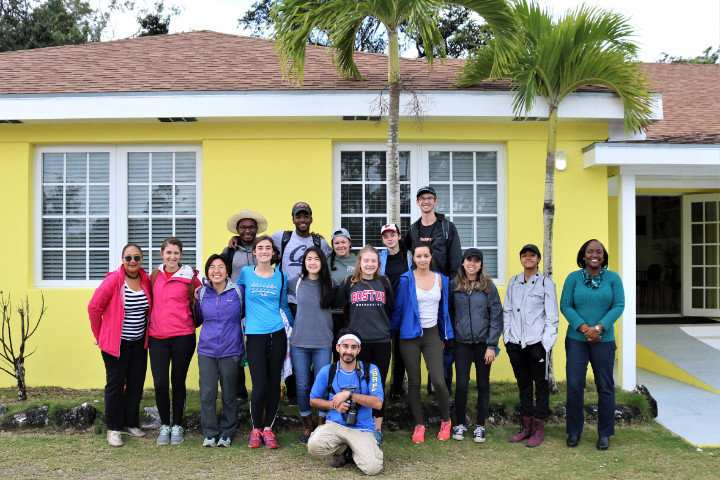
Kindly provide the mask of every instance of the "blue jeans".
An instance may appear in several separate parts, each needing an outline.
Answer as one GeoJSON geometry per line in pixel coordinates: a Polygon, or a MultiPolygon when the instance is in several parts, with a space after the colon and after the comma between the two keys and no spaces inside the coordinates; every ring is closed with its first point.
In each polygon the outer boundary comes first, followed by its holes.
{"type": "MultiPolygon", "coordinates": [[[[313,371],[316,375],[321,368],[329,364],[331,357],[331,348],[312,348],[296,347],[291,345],[290,351],[297,387],[297,398],[300,414],[302,416],[307,416],[312,414],[312,409],[310,405],[310,393],[314,380],[313,371]],[[312,366],[313,372],[310,371],[312,366]]],[[[318,415],[324,416],[328,413],[319,410],[318,415]]]]}
{"type": "Polygon", "coordinates": [[[566,361],[567,393],[566,404],[566,431],[568,435],[580,435],[583,429],[584,419],[584,394],[588,362],[592,367],[598,394],[598,436],[614,436],[615,397],[613,371],[616,346],[615,341],[594,343],[566,338],[565,343],[567,360],[566,361]]]}

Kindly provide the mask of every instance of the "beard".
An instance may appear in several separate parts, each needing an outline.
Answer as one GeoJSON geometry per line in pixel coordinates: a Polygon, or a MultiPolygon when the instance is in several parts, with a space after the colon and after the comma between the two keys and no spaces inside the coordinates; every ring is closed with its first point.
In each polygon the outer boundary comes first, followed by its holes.
{"type": "Polygon", "coordinates": [[[346,354],[342,354],[341,357],[342,361],[347,364],[350,364],[354,362],[357,356],[349,353],[344,353],[346,354]],[[349,360],[348,358],[349,356],[349,360]]]}

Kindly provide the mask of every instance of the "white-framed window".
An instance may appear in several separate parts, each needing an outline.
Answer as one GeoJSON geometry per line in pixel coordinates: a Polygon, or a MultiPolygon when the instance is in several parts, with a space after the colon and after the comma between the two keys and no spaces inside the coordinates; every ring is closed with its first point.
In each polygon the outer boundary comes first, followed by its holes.
{"type": "Polygon", "coordinates": [[[149,271],[160,262],[158,250],[163,238],[176,236],[183,240],[183,264],[196,265],[197,253],[200,249],[199,226],[201,171],[201,147],[193,145],[75,145],[37,147],[35,151],[35,242],[34,269],[36,285],[46,287],[96,286],[106,273],[120,266],[120,251],[127,242],[137,243],[143,250],[145,271],[149,271]]]}
{"type": "MultiPolygon", "coordinates": [[[[436,190],[438,199],[437,212],[445,214],[458,230],[463,250],[470,247],[477,247],[483,250],[485,267],[490,275],[502,284],[506,279],[505,224],[505,152],[502,144],[411,144],[401,143],[399,147],[401,172],[401,230],[404,234],[420,214],[415,201],[415,193],[421,186],[430,185],[436,190]]],[[[354,247],[359,248],[366,244],[382,247],[379,232],[380,226],[387,221],[387,189],[385,144],[363,143],[334,145],[334,224],[347,228],[351,233],[354,247]]]]}

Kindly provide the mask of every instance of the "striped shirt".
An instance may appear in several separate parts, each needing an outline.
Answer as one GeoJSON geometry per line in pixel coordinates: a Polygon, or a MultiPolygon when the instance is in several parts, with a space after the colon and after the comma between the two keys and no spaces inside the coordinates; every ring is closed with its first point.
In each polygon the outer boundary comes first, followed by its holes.
{"type": "Polygon", "coordinates": [[[145,293],[142,289],[136,292],[131,289],[125,281],[124,287],[125,301],[125,306],[124,311],[125,315],[122,330],[121,339],[131,341],[139,340],[145,337],[146,325],[146,315],[149,307],[148,300],[145,293]]]}

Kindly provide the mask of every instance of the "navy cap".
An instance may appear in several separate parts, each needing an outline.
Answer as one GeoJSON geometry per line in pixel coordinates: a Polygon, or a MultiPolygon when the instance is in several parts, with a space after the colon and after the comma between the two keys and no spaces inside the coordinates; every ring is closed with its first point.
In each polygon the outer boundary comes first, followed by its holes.
{"type": "Polygon", "coordinates": [[[424,193],[430,193],[436,196],[436,192],[435,191],[432,187],[428,185],[429,186],[424,186],[417,190],[416,197],[417,198],[424,193]]]}
{"type": "Polygon", "coordinates": [[[463,256],[463,260],[469,258],[473,256],[478,257],[482,262],[483,260],[483,254],[481,250],[477,248],[468,248],[465,252],[463,256]]]}
{"type": "Polygon", "coordinates": [[[539,249],[536,245],[532,244],[528,244],[521,248],[520,255],[521,255],[527,251],[531,251],[535,253],[538,257],[539,258],[541,258],[540,250],[539,249]]]}

